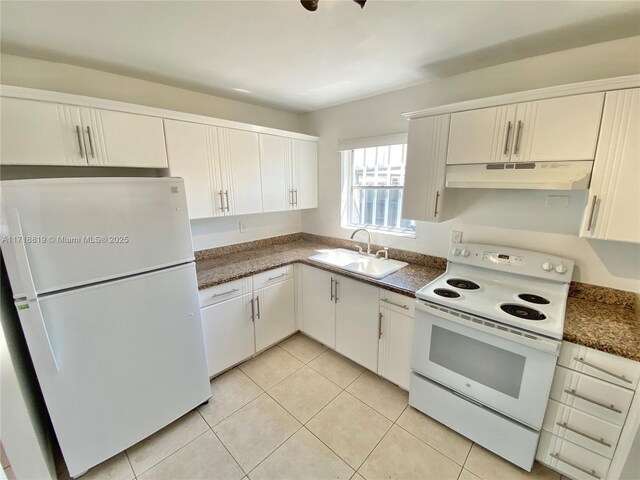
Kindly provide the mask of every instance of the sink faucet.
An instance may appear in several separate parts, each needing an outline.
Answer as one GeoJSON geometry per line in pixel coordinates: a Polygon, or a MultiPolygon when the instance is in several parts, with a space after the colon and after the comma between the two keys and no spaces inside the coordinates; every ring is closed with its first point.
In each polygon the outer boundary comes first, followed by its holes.
{"type": "MultiPolygon", "coordinates": [[[[359,228],[353,232],[350,238],[353,239],[356,234],[361,231],[366,232],[368,236],[367,247],[367,254],[371,256],[371,238],[370,233],[367,229],[363,228],[359,228]]],[[[360,245],[356,244],[355,245],[358,249],[359,253],[363,253],[363,250],[360,245]]]]}

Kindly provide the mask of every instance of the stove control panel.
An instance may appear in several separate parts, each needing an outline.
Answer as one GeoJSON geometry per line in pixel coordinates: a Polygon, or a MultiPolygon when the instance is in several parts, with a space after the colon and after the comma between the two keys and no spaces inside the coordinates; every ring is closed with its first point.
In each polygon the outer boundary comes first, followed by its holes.
{"type": "Polygon", "coordinates": [[[569,283],[571,280],[574,264],[572,260],[538,252],[499,246],[457,243],[450,246],[448,258],[449,262],[469,265],[507,272],[522,274],[554,281],[569,283]]]}

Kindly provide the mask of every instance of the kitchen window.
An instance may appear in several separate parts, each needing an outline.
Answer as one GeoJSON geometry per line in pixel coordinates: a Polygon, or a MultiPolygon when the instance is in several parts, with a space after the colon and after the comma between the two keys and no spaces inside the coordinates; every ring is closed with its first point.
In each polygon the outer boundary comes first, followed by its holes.
{"type": "Polygon", "coordinates": [[[378,232],[415,237],[415,222],[401,218],[404,187],[406,159],[406,143],[354,148],[342,150],[343,179],[342,186],[342,228],[366,228],[378,232]]]}

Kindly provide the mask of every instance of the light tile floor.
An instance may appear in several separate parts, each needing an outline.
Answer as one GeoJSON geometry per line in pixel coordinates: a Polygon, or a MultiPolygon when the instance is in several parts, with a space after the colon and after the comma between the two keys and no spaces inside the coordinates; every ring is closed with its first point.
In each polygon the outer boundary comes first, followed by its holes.
{"type": "Polygon", "coordinates": [[[147,439],[89,471],[82,480],[222,479],[226,480],[291,479],[352,479],[356,480],[399,479],[517,480],[524,479],[561,479],[559,474],[536,463],[531,473],[523,471],[475,444],[409,406],[407,393],[302,334],[297,334],[211,381],[213,399],[147,439]]]}

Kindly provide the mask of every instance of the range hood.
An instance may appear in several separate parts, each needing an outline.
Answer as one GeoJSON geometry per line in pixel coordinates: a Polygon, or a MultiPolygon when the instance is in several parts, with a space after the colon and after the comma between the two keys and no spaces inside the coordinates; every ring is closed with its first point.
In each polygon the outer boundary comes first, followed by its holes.
{"type": "Polygon", "coordinates": [[[446,165],[446,187],[453,188],[478,188],[511,189],[566,190],[574,190],[587,189],[589,185],[593,163],[593,161],[569,161],[565,162],[543,162],[519,163],[515,162],[503,163],[452,165],[446,165]]]}

